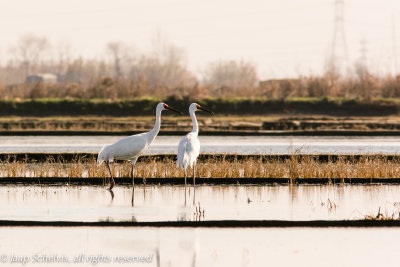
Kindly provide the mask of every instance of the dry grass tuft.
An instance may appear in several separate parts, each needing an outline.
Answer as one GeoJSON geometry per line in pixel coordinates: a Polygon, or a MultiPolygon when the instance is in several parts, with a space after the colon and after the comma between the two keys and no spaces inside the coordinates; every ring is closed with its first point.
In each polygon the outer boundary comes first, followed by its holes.
{"type": "MultiPolygon", "coordinates": [[[[213,157],[198,162],[196,168],[198,177],[228,178],[289,178],[293,180],[297,178],[400,178],[400,160],[396,158],[390,160],[384,156],[367,155],[359,158],[353,157],[339,157],[335,160],[329,159],[325,162],[320,161],[317,157],[295,154],[286,159],[272,158],[264,158],[260,156],[250,156],[240,159],[236,158],[230,159],[213,157]]],[[[0,162],[0,177],[108,177],[108,173],[104,164],[98,165],[94,158],[77,158],[67,162],[62,159],[49,158],[45,163],[28,163],[24,161],[16,161],[10,158],[0,162]]],[[[135,173],[136,177],[148,178],[183,177],[183,171],[176,167],[176,162],[168,158],[161,158],[157,156],[136,164],[135,173]]],[[[131,162],[113,163],[112,169],[114,177],[130,177],[131,162]]],[[[187,174],[191,176],[191,169],[187,174]]]]}
{"type": "Polygon", "coordinates": [[[400,212],[399,210],[391,212],[393,213],[391,214],[387,213],[389,212],[382,213],[381,211],[381,207],[380,206],[378,212],[376,216],[374,215],[369,215],[365,216],[365,219],[368,220],[400,220],[400,212]]]}

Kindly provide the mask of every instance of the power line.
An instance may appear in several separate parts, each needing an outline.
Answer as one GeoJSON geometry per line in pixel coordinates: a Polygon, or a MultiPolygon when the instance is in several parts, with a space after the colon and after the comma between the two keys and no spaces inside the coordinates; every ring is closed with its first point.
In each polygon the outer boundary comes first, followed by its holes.
{"type": "Polygon", "coordinates": [[[367,68],[367,42],[365,38],[364,36],[360,42],[361,48],[360,46],[360,50],[361,58],[360,56],[361,61],[365,68],[366,66],[367,68]]]}
{"type": "Polygon", "coordinates": [[[343,69],[343,65],[347,65],[349,59],[347,46],[345,34],[344,17],[344,0],[335,0],[335,20],[333,38],[331,50],[331,58],[330,67],[331,71],[339,72],[343,69]]]}

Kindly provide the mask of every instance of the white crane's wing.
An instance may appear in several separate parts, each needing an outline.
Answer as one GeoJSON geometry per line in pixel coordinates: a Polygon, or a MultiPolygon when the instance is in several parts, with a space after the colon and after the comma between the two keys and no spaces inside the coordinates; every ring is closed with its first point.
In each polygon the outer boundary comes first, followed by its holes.
{"type": "Polygon", "coordinates": [[[188,142],[188,140],[187,136],[186,136],[182,138],[178,146],[177,161],[177,166],[181,166],[179,167],[183,168],[187,168],[187,164],[186,167],[185,167],[184,160],[185,155],[188,142]]]}
{"type": "Polygon", "coordinates": [[[98,161],[100,163],[103,161],[108,161],[112,162],[115,159],[125,160],[129,160],[139,156],[144,153],[147,149],[150,142],[145,134],[139,134],[123,138],[119,140],[113,144],[106,146],[99,152],[98,161]]]}
{"type": "Polygon", "coordinates": [[[115,152],[114,157],[117,159],[128,160],[141,155],[142,154],[147,150],[149,143],[145,135],[141,134],[143,135],[136,135],[127,137],[122,139],[118,141],[114,144],[112,145],[114,148],[115,152]]]}
{"type": "Polygon", "coordinates": [[[185,169],[189,166],[193,167],[193,165],[195,162],[199,154],[200,150],[200,143],[198,139],[197,135],[190,133],[183,138],[181,140],[178,146],[177,165],[185,169]]]}

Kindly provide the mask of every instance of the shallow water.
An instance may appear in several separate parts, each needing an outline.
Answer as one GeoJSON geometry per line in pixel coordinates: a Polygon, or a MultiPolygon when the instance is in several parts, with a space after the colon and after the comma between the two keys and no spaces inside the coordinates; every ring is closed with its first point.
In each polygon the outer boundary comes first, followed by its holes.
{"type": "MultiPolygon", "coordinates": [[[[370,154],[374,153],[393,154],[400,154],[400,137],[359,137],[355,136],[347,137],[334,137],[324,136],[324,137],[292,136],[200,136],[201,148],[201,153],[227,153],[250,154],[290,154],[295,152],[299,152],[307,154],[370,154]]],[[[0,136],[0,153],[97,153],[105,145],[110,144],[121,138],[121,136],[0,136]]],[[[147,152],[147,154],[173,154],[177,152],[177,147],[182,136],[158,136],[147,152]]]]}
{"type": "MultiPolygon", "coordinates": [[[[398,241],[400,237],[400,228],[162,228],[140,227],[0,227],[0,265],[25,266],[40,266],[44,265],[69,266],[243,266],[391,266],[398,263],[398,241]],[[140,258],[142,262],[123,263],[126,260],[133,260],[140,258]]],[[[192,187],[187,188],[185,205],[185,188],[181,186],[136,186],[133,207],[131,187],[116,186],[114,200],[104,187],[84,186],[0,186],[0,220],[21,220],[118,221],[122,220],[141,221],[250,220],[310,220],[359,219],[369,215],[376,215],[379,209],[388,216],[399,213],[400,185],[323,185],[269,186],[196,186],[195,195],[192,187]],[[195,213],[198,208],[204,211],[204,217],[195,213]]]]}
{"type": "MultiPolygon", "coordinates": [[[[32,227],[28,228],[18,227],[2,227],[0,238],[0,266],[4,263],[10,264],[11,256],[26,260],[25,266],[66,266],[201,266],[336,266],[396,266],[398,262],[398,241],[400,237],[400,228],[292,228],[288,229],[276,228],[229,228],[225,229],[199,228],[158,228],[88,227],[32,227]],[[117,256],[121,259],[127,259],[131,257],[145,257],[150,262],[129,264],[115,261],[117,256]],[[43,261],[52,257],[69,260],[69,263],[48,263],[43,261]],[[100,259],[104,262],[95,262],[100,259]]],[[[14,263],[13,266],[22,266],[22,264],[14,263]]]]}
{"type": "Polygon", "coordinates": [[[232,185],[228,186],[196,186],[195,195],[192,187],[186,188],[186,198],[184,186],[136,186],[132,207],[132,187],[117,186],[114,190],[114,199],[105,187],[94,186],[0,186],[0,220],[27,220],[50,221],[62,220],[69,221],[191,221],[206,220],[329,220],[362,219],[368,216],[376,216],[379,210],[386,216],[393,216],[398,217],[400,210],[400,185],[333,185],[241,186],[232,185]],[[204,211],[204,215],[195,212],[200,210],[204,211]]]}

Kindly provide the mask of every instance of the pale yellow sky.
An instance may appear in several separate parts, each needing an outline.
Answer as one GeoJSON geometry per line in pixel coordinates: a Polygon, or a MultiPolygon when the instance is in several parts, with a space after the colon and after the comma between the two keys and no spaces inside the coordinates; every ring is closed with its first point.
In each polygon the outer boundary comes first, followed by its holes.
{"type": "MultiPolygon", "coordinates": [[[[56,48],[62,41],[70,44],[73,56],[96,57],[104,57],[105,45],[110,41],[120,41],[135,46],[138,50],[145,52],[150,50],[152,38],[158,30],[165,34],[170,42],[186,50],[188,68],[198,74],[209,62],[217,60],[250,60],[258,66],[260,79],[287,77],[321,73],[325,62],[330,53],[333,35],[334,21],[334,0],[246,0],[242,1],[222,0],[204,0],[200,1],[184,0],[148,0],[144,1],[126,0],[56,0],[0,0],[0,61],[4,62],[10,56],[8,48],[16,43],[21,35],[29,33],[47,37],[56,48]]],[[[370,69],[374,72],[382,74],[395,71],[395,54],[400,55],[400,15],[400,1],[392,0],[357,0],[345,1],[345,29],[350,63],[361,57],[361,42],[364,37],[367,58],[370,69]]]]}

